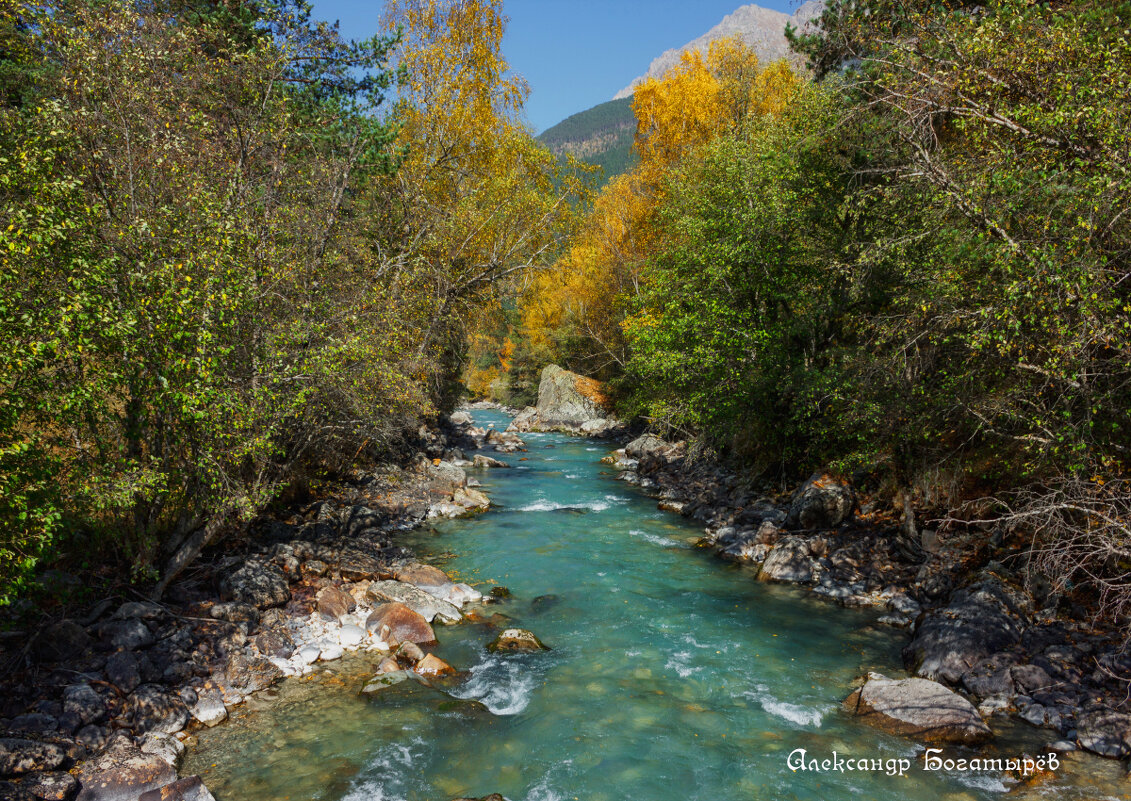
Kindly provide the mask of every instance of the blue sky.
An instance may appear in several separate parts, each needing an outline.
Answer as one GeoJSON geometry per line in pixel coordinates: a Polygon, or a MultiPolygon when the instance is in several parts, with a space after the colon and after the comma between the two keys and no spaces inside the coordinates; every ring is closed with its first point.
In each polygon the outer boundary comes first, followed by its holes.
{"type": "MultiPolygon", "coordinates": [[[[706,32],[726,15],[745,3],[740,0],[506,0],[505,9],[510,21],[503,50],[512,68],[528,80],[532,90],[526,109],[528,121],[539,132],[575,113],[607,100],[647,69],[653,58],[706,32]]],[[[313,0],[315,16],[329,20],[340,20],[343,34],[350,38],[366,38],[375,32],[383,4],[373,0],[313,0]]],[[[792,14],[798,3],[791,0],[760,0],[759,5],[792,14]]]]}

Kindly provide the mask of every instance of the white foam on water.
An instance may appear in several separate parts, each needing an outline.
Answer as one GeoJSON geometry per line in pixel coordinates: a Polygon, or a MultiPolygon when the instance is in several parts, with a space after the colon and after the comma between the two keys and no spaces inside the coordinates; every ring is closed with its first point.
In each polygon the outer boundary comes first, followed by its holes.
{"type": "Polygon", "coordinates": [[[974,789],[998,793],[1006,793],[1009,789],[999,776],[993,775],[984,775],[973,773],[961,773],[955,772],[946,774],[960,784],[974,789]]]}
{"type": "Polygon", "coordinates": [[[358,784],[341,801],[403,801],[407,798],[410,780],[420,774],[420,770],[413,768],[415,761],[424,754],[426,744],[423,739],[416,739],[410,745],[392,744],[380,748],[370,759],[365,768],[366,777],[360,779],[358,784]]]}
{"type": "Polygon", "coordinates": [[[687,678],[697,672],[700,668],[690,664],[693,657],[692,653],[688,651],[680,651],[672,655],[665,664],[666,668],[673,670],[682,678],[687,678]]]}
{"type": "Polygon", "coordinates": [[[646,541],[664,548],[689,548],[690,546],[686,543],[675,540],[662,536],[653,534],[639,530],[630,530],[629,535],[640,538],[646,541]]]}
{"type": "Polygon", "coordinates": [[[499,716],[509,716],[521,713],[529,704],[542,673],[522,660],[504,659],[491,655],[470,669],[471,677],[465,684],[451,692],[452,697],[468,700],[478,700],[493,714],[499,716]]]}
{"type": "Polygon", "coordinates": [[[549,511],[554,511],[568,509],[587,509],[593,511],[603,511],[610,507],[609,503],[602,501],[595,501],[575,503],[564,503],[560,504],[545,500],[541,500],[522,507],[517,507],[516,511],[530,512],[549,511]]]}
{"type": "Polygon", "coordinates": [[[758,702],[765,711],[774,716],[800,726],[807,726],[820,727],[824,714],[822,710],[814,709],[799,705],[781,701],[773,696],[764,685],[757,685],[756,690],[743,692],[744,697],[758,702]]]}

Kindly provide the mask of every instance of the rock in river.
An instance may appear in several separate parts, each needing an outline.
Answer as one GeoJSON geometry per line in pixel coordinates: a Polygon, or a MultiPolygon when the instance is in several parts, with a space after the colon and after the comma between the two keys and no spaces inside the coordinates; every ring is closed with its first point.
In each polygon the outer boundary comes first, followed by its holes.
{"type": "Polygon", "coordinates": [[[515,628],[508,628],[499,634],[493,642],[488,645],[488,650],[493,652],[500,651],[523,651],[527,652],[549,650],[533,633],[527,630],[515,628]]]}
{"type": "Polygon", "coordinates": [[[399,581],[423,587],[439,586],[450,583],[449,577],[441,570],[429,565],[418,563],[412,563],[399,568],[395,572],[395,578],[399,581]]]}
{"type": "Polygon", "coordinates": [[[430,624],[437,616],[443,623],[458,623],[462,616],[459,609],[454,605],[438,598],[415,585],[397,581],[379,581],[370,584],[367,590],[367,596],[378,604],[382,603],[399,602],[409,607],[425,618],[430,624]]]}
{"type": "Polygon", "coordinates": [[[163,787],[176,780],[176,770],[158,755],[144,753],[136,746],[125,740],[121,740],[99,756],[82,764],[79,776],[83,788],[75,801],[134,801],[146,791],[163,787]]]}
{"type": "Polygon", "coordinates": [[[429,644],[437,641],[434,632],[426,619],[403,603],[392,602],[383,604],[375,609],[366,622],[367,628],[371,631],[381,631],[383,626],[388,626],[390,635],[400,642],[413,642],[419,644],[429,644]]]}
{"type": "Polygon", "coordinates": [[[456,673],[455,669],[445,662],[432,654],[428,654],[415,665],[415,672],[420,675],[427,677],[437,677],[451,675],[456,673]]]}
{"type": "Polygon", "coordinates": [[[159,789],[149,791],[138,797],[138,801],[215,801],[214,797],[203,783],[199,776],[191,776],[176,781],[159,789]]]}
{"type": "Polygon", "coordinates": [[[862,716],[867,722],[891,733],[910,736],[929,742],[948,742],[968,744],[981,743],[993,735],[976,710],[968,701],[937,682],[919,678],[894,680],[877,673],[870,673],[864,685],[849,696],[844,704],[847,711],[862,716]]]}

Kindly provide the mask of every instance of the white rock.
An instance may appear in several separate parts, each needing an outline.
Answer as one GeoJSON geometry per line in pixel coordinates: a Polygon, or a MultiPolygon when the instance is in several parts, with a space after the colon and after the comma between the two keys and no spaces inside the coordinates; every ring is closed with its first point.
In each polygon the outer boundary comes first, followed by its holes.
{"type": "Polygon", "coordinates": [[[321,653],[321,649],[314,645],[306,645],[299,649],[296,654],[300,661],[305,665],[309,665],[317,661],[321,653]]]}
{"type": "Polygon", "coordinates": [[[366,634],[359,626],[350,624],[342,627],[339,636],[339,642],[344,647],[350,648],[355,647],[362,643],[365,638],[366,634]]]}
{"type": "Polygon", "coordinates": [[[340,658],[343,656],[344,652],[343,648],[336,644],[329,644],[321,650],[320,657],[321,661],[332,661],[340,658]]]}
{"type": "Polygon", "coordinates": [[[227,710],[223,702],[223,698],[219,690],[212,688],[205,688],[197,691],[197,703],[190,708],[190,713],[194,719],[209,727],[217,725],[227,718],[227,710]]]}

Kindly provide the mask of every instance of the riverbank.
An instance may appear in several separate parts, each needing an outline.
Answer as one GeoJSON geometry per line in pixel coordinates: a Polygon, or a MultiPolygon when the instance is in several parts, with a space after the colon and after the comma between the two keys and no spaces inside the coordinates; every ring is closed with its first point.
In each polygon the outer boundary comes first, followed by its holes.
{"type": "Polygon", "coordinates": [[[1019,565],[993,561],[985,545],[992,533],[965,534],[924,531],[910,539],[906,521],[879,515],[845,482],[831,476],[815,476],[790,496],[769,497],[755,492],[738,475],[710,462],[689,459],[685,443],[672,443],[644,435],[607,457],[625,480],[658,495],[660,508],[698,520],[706,527],[702,544],[724,559],[752,567],[760,580],[797,584],[841,605],[885,608],[884,623],[908,631],[909,640],[901,655],[909,673],[941,683],[972,701],[981,717],[1011,716],[1048,732],[1049,749],[1065,753],[1081,748],[1100,756],[1123,759],[1131,755],[1131,719],[1127,705],[1131,674],[1131,656],[1118,632],[1095,628],[1080,612],[1056,597],[1036,598],[1024,588],[1019,565]]]}
{"type": "MultiPolygon", "coordinates": [[[[245,537],[206,553],[168,591],[160,604],[143,597],[101,599],[80,617],[51,620],[32,636],[4,638],[0,658],[7,667],[0,689],[0,799],[49,799],[91,801],[180,798],[203,801],[212,797],[198,777],[177,776],[192,731],[221,724],[235,708],[288,676],[301,676],[352,651],[364,650],[389,657],[381,672],[411,670],[425,676],[443,672],[447,666],[422,651],[436,641],[432,626],[460,622],[464,608],[483,599],[474,589],[417,560],[399,541],[426,520],[478,513],[490,505],[477,480],[463,469],[477,466],[460,449],[480,447],[488,432],[475,439],[448,425],[444,430],[421,430],[421,451],[405,465],[386,465],[369,472],[360,471],[321,492],[319,499],[255,521],[245,537]]],[[[508,448],[521,448],[521,439],[508,437],[508,448]]]]}

